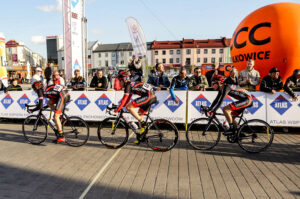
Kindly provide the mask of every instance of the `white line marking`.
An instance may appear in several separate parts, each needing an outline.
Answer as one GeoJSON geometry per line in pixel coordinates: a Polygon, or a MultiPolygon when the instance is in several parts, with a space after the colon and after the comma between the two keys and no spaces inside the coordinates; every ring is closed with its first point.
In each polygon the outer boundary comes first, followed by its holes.
{"type": "MultiPolygon", "coordinates": [[[[108,161],[100,170],[96,175],[92,181],[84,191],[79,198],[80,199],[84,199],[87,194],[95,183],[99,178],[101,175],[106,169],[109,165],[111,163],[121,150],[123,148],[119,148],[114,154],[108,161]]],[[[129,136],[128,141],[132,136],[133,135],[134,135],[133,131],[132,134],[129,136]]]]}

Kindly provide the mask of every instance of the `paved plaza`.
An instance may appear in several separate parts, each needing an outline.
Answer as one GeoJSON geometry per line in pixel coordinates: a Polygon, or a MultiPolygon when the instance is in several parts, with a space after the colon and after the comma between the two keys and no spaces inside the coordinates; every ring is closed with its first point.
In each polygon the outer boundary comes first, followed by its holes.
{"type": "Polygon", "coordinates": [[[300,134],[276,134],[273,144],[267,151],[260,154],[249,154],[245,152],[236,144],[230,144],[222,136],[222,141],[211,151],[196,151],[188,145],[183,130],[180,134],[180,140],[176,147],[169,152],[154,152],[145,145],[135,146],[132,138],[129,143],[119,150],[106,149],[96,138],[96,128],[91,128],[91,136],[89,142],[84,146],[76,148],[62,144],[56,145],[50,142],[54,138],[52,133],[44,144],[36,146],[26,143],[21,132],[21,124],[8,124],[0,123],[0,198],[93,198],[153,198],[157,199],[164,198],[231,198],[235,199],[244,198],[300,198],[300,134]]]}

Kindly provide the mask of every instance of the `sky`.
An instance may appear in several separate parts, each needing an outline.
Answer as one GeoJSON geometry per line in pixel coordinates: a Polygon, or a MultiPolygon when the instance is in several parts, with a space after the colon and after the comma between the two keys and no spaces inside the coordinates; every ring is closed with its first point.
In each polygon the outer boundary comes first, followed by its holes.
{"type": "MultiPolygon", "coordinates": [[[[130,16],[136,18],[139,22],[144,30],[147,41],[162,40],[201,39],[214,39],[222,37],[231,38],[234,31],[241,21],[252,12],[259,8],[273,3],[284,2],[295,2],[300,3],[300,0],[208,0],[105,0],[86,0],[86,17],[88,21],[88,40],[93,41],[97,40],[105,44],[109,43],[130,42],[129,34],[125,23],[125,19],[130,16]]],[[[6,40],[15,40],[18,42],[24,42],[31,50],[46,57],[46,47],[45,36],[62,35],[63,31],[62,8],[62,0],[2,0],[0,16],[0,32],[4,33],[6,40]]]]}

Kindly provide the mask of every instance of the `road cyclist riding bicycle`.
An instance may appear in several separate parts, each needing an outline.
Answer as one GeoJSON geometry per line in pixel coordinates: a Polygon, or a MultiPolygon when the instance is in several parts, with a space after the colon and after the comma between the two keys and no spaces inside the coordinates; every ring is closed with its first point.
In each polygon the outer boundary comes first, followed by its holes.
{"type": "Polygon", "coordinates": [[[238,100],[223,107],[223,112],[229,124],[229,130],[223,133],[225,134],[223,135],[228,136],[235,134],[236,129],[237,125],[235,118],[240,114],[247,108],[252,106],[253,102],[251,95],[248,91],[239,87],[238,85],[228,84],[225,83],[225,77],[221,75],[218,75],[212,79],[212,86],[214,90],[218,90],[218,94],[217,96],[209,108],[207,107],[205,108],[209,115],[215,114],[215,113],[219,108],[222,104],[226,97],[228,95],[233,98],[238,100]]]}
{"type": "Polygon", "coordinates": [[[57,138],[56,142],[58,143],[65,142],[65,140],[62,128],[62,124],[60,120],[60,117],[65,109],[66,103],[70,101],[70,96],[67,90],[64,90],[64,87],[60,85],[48,85],[50,86],[44,88],[44,84],[40,81],[36,81],[32,83],[32,87],[33,89],[37,94],[39,99],[38,103],[35,108],[31,109],[28,109],[28,112],[32,113],[43,108],[43,102],[44,98],[49,98],[49,100],[46,104],[53,110],[55,110],[54,119],[58,132],[57,134],[57,138]]]}
{"type": "MultiPolygon", "coordinates": [[[[139,123],[140,131],[139,133],[136,132],[137,139],[134,143],[139,144],[140,142],[140,136],[143,132],[145,130],[144,127],[145,125],[143,121],[143,117],[147,112],[147,111],[151,106],[153,104],[157,102],[157,100],[153,87],[149,84],[141,82],[131,82],[129,77],[130,75],[127,71],[121,70],[118,74],[118,78],[122,87],[124,87],[124,95],[118,108],[115,109],[115,113],[117,113],[126,105],[126,109],[130,112],[133,117],[137,119],[139,123]],[[133,94],[139,95],[140,97],[130,102],[130,100],[133,94]],[[139,107],[139,111],[137,113],[135,109],[136,108],[139,107]]],[[[136,125],[133,123],[131,123],[131,125],[136,125]]]]}

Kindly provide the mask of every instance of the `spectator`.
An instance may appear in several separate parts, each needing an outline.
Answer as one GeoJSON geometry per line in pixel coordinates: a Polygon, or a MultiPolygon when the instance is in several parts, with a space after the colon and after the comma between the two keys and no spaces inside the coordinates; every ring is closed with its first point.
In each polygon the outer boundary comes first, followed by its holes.
{"type": "Polygon", "coordinates": [[[186,69],[182,68],[181,69],[178,76],[175,76],[172,80],[172,82],[170,88],[170,93],[172,98],[177,104],[179,103],[179,99],[175,97],[174,89],[184,90],[188,90],[188,84],[189,80],[186,74],[186,69]]]}
{"type": "Polygon", "coordinates": [[[270,93],[274,94],[277,92],[275,91],[280,91],[283,87],[283,83],[281,77],[280,78],[279,73],[280,71],[275,67],[269,71],[269,75],[265,76],[262,80],[260,87],[260,89],[261,91],[270,93]]]}
{"type": "Polygon", "coordinates": [[[142,82],[142,78],[143,74],[142,67],[141,58],[139,58],[134,55],[133,54],[132,60],[128,66],[130,73],[130,80],[136,82],[142,82]]]}
{"type": "Polygon", "coordinates": [[[286,81],[283,88],[284,88],[284,91],[288,93],[292,98],[293,101],[297,101],[298,99],[298,95],[293,92],[296,91],[300,91],[300,69],[295,69],[292,76],[289,77],[286,81]]]}
{"type": "Polygon", "coordinates": [[[107,79],[104,75],[103,77],[103,70],[99,69],[96,74],[93,78],[90,84],[90,87],[95,88],[95,90],[102,90],[107,89],[107,79]]]}
{"type": "Polygon", "coordinates": [[[225,79],[225,84],[231,84],[238,85],[238,72],[236,68],[235,70],[234,66],[230,71],[230,75],[225,79]]]}
{"type": "Polygon", "coordinates": [[[108,83],[108,87],[112,88],[112,73],[110,72],[109,71],[107,77],[108,83]]]}
{"type": "Polygon", "coordinates": [[[167,76],[164,72],[164,67],[162,63],[158,63],[156,66],[156,72],[152,74],[149,74],[149,77],[147,83],[151,84],[157,91],[163,90],[167,90],[165,89],[170,86],[170,82],[167,76]]]}
{"type": "Polygon", "coordinates": [[[58,71],[55,71],[53,74],[52,79],[49,80],[48,85],[52,85],[55,84],[53,85],[59,84],[57,85],[65,86],[65,79],[64,81],[63,77],[60,76],[58,71]]]}
{"type": "Polygon", "coordinates": [[[13,79],[11,82],[11,86],[10,84],[7,88],[7,91],[22,91],[22,87],[19,85],[18,84],[18,80],[17,79],[13,79]]]}
{"type": "Polygon", "coordinates": [[[75,77],[72,78],[70,82],[69,82],[67,86],[68,88],[72,88],[73,91],[80,91],[84,90],[85,85],[86,87],[86,82],[84,78],[81,76],[80,75],[80,70],[76,69],[74,72],[75,77]]]}
{"type": "Polygon", "coordinates": [[[7,88],[6,87],[0,78],[0,91],[4,91],[6,93],[7,92],[7,88]]]}
{"type": "Polygon", "coordinates": [[[213,76],[222,75],[224,76],[224,71],[219,70],[219,66],[217,66],[214,64],[212,65],[213,69],[207,72],[205,76],[206,76],[209,86],[210,88],[211,86],[211,81],[213,77],[213,76]]]}
{"type": "Polygon", "coordinates": [[[239,85],[243,88],[254,91],[256,90],[256,86],[260,83],[260,73],[256,70],[254,68],[254,60],[251,59],[247,61],[247,68],[241,71],[239,75],[239,85]]]}
{"type": "Polygon", "coordinates": [[[31,83],[35,82],[36,81],[40,81],[44,83],[44,77],[42,75],[42,69],[39,67],[38,66],[35,70],[35,73],[32,78],[31,83]]]}
{"type": "Polygon", "coordinates": [[[51,67],[49,66],[51,65],[48,65],[45,70],[44,73],[46,81],[46,84],[49,85],[49,80],[50,82],[51,78],[53,71],[51,67]]]}
{"type": "Polygon", "coordinates": [[[208,87],[208,83],[207,80],[205,76],[201,74],[201,69],[200,67],[196,67],[194,70],[194,75],[190,78],[189,83],[189,90],[200,91],[206,91],[204,90],[208,87]]]}

